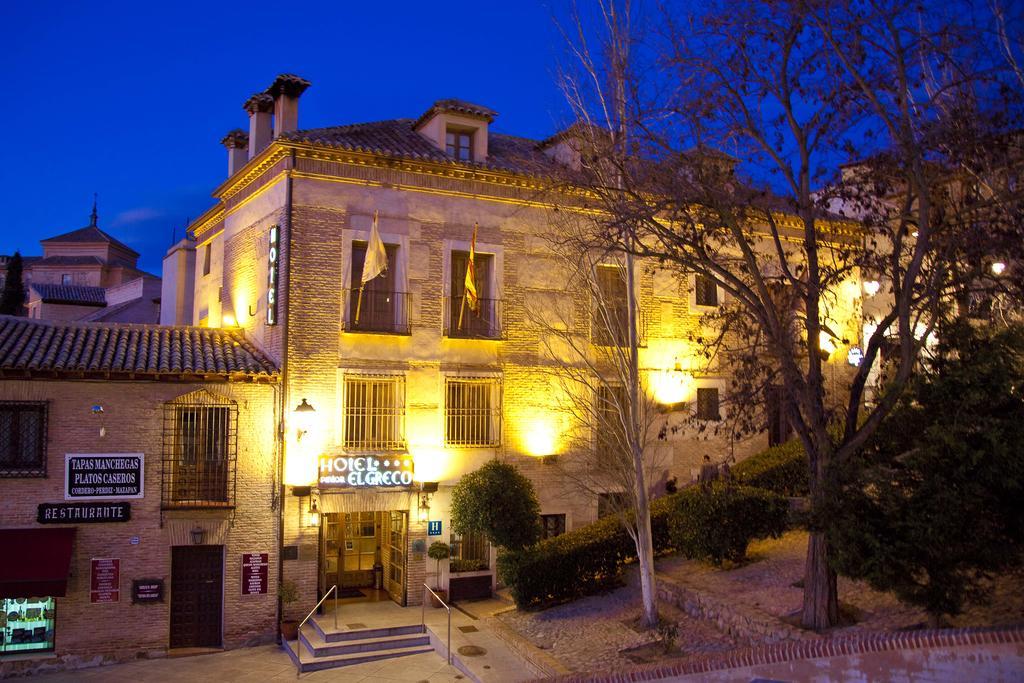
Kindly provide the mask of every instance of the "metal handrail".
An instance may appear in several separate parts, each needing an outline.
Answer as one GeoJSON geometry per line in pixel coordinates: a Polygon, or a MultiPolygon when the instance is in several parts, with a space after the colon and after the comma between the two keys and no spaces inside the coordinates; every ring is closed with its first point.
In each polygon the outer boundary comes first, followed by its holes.
{"type": "Polygon", "coordinates": [[[447,611],[447,664],[450,666],[452,662],[451,643],[451,608],[438,594],[425,583],[423,585],[425,591],[421,611],[421,625],[426,633],[425,619],[426,601],[426,591],[433,595],[447,611]]]}
{"type": "Polygon", "coordinates": [[[336,631],[338,627],[338,587],[336,583],[324,595],[300,623],[297,629],[296,653],[297,669],[297,676],[301,675],[301,653],[302,649],[301,636],[301,629],[317,611],[333,591],[334,595],[334,626],[336,631]]]}

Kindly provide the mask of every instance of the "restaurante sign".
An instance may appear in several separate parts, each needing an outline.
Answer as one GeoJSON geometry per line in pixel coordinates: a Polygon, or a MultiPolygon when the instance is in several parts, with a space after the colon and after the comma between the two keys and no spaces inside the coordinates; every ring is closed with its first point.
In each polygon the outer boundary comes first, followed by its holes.
{"type": "Polygon", "coordinates": [[[413,457],[409,455],[397,456],[324,456],[320,457],[319,486],[323,488],[338,487],[360,487],[375,486],[379,487],[410,486],[413,482],[413,457]]]}
{"type": "Polygon", "coordinates": [[[142,498],[144,493],[144,453],[98,454],[75,454],[67,453],[65,457],[65,500],[125,498],[142,498]]]}

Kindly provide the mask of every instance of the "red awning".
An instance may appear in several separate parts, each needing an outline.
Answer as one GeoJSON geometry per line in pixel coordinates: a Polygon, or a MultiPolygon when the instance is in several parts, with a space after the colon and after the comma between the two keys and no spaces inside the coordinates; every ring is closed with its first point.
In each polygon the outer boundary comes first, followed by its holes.
{"type": "Polygon", "coordinates": [[[6,598],[19,597],[60,597],[65,595],[71,557],[76,528],[56,528],[0,529],[0,597],[6,598]]]}

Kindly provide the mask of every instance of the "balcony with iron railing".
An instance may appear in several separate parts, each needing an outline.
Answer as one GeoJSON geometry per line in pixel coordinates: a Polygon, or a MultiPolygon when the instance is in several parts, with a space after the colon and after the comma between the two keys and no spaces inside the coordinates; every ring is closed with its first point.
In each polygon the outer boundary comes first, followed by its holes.
{"type": "Polygon", "coordinates": [[[502,327],[501,323],[502,303],[500,299],[478,298],[479,306],[477,311],[471,310],[468,304],[463,303],[464,296],[444,297],[444,335],[450,338],[471,339],[485,339],[496,340],[502,338],[502,327]]]}
{"type": "Polygon", "coordinates": [[[346,289],[345,320],[345,332],[361,333],[359,332],[410,335],[409,317],[408,313],[410,294],[406,292],[389,291],[368,288],[363,291],[360,299],[359,289],[346,289]]]}

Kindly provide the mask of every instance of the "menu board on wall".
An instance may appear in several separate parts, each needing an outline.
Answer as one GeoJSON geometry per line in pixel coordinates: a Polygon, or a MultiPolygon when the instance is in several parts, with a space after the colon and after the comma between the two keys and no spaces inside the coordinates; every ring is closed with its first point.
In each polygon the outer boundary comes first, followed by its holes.
{"type": "Polygon", "coordinates": [[[142,498],[144,494],[144,453],[78,454],[66,453],[65,458],[65,500],[72,500],[142,498]]]}
{"type": "Polygon", "coordinates": [[[90,603],[110,603],[119,602],[120,559],[104,558],[92,558],[91,563],[91,580],[90,603]]]}
{"type": "Polygon", "coordinates": [[[253,595],[266,594],[268,590],[269,570],[269,553],[247,553],[242,555],[241,590],[241,595],[253,595]]]}

